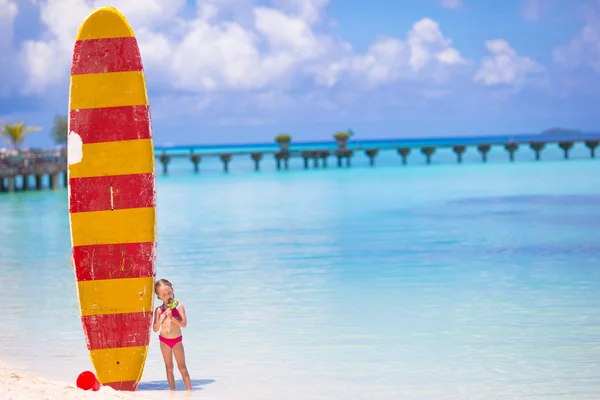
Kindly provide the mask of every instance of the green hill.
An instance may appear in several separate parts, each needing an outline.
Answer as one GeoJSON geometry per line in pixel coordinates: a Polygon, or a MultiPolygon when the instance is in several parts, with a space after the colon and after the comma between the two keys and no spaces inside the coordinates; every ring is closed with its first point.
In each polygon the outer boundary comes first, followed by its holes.
{"type": "Polygon", "coordinates": [[[582,131],[578,129],[575,129],[563,128],[556,127],[554,128],[547,129],[542,131],[541,134],[567,134],[582,133],[582,131]]]}

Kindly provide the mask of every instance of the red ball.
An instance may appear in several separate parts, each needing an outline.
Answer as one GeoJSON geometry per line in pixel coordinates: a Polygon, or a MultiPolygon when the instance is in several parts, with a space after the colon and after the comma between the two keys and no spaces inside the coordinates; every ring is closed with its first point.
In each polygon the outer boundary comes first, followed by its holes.
{"type": "Polygon", "coordinates": [[[81,389],[86,390],[98,391],[100,387],[100,384],[93,372],[89,371],[83,371],[78,377],[76,383],[77,387],[81,389]]]}

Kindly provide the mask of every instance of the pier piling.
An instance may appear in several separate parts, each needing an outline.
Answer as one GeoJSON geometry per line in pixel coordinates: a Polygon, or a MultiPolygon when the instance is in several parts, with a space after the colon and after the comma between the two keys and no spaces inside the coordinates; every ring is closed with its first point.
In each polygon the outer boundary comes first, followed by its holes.
{"type": "Polygon", "coordinates": [[[301,155],[303,159],[304,163],[304,169],[308,169],[309,167],[309,159],[312,158],[312,151],[302,151],[301,155]]]}
{"type": "Polygon", "coordinates": [[[369,163],[372,167],[375,165],[374,162],[375,157],[378,155],[379,151],[379,149],[375,148],[369,148],[371,149],[366,149],[365,152],[369,159],[369,163]]]}
{"type": "Polygon", "coordinates": [[[426,163],[429,164],[431,163],[431,157],[434,153],[436,149],[436,147],[432,146],[427,146],[422,148],[421,147],[421,152],[425,155],[426,159],[426,163]]]}
{"type": "Polygon", "coordinates": [[[411,148],[407,147],[401,147],[403,148],[398,148],[398,154],[401,156],[402,160],[402,164],[405,165],[407,164],[407,158],[411,151],[411,148]]]}
{"type": "Polygon", "coordinates": [[[190,159],[193,164],[194,169],[194,173],[198,173],[199,171],[199,163],[201,162],[202,156],[199,154],[193,154],[193,152],[191,152],[190,157],[190,159]]]}
{"type": "Polygon", "coordinates": [[[562,141],[558,143],[558,146],[563,150],[564,154],[564,159],[568,159],[569,157],[569,152],[572,148],[573,146],[573,142],[571,141],[562,141]]]}
{"type": "Polygon", "coordinates": [[[255,167],[255,171],[259,171],[260,169],[260,162],[262,158],[263,154],[259,152],[254,152],[250,154],[251,158],[254,162],[255,167]]]}
{"type": "Polygon", "coordinates": [[[466,150],[466,146],[464,145],[455,145],[457,146],[453,146],[453,150],[457,157],[457,161],[458,163],[462,163],[462,156],[463,154],[466,150]]]}
{"type": "Polygon", "coordinates": [[[482,162],[487,162],[487,155],[491,148],[491,146],[492,145],[488,144],[477,145],[478,150],[481,154],[482,158],[482,162]]]}
{"type": "Polygon", "coordinates": [[[7,184],[7,191],[12,193],[16,191],[16,177],[14,176],[9,176],[6,178],[7,184]]]}
{"type": "Polygon", "coordinates": [[[505,148],[509,153],[509,158],[512,163],[514,160],[514,153],[518,150],[519,146],[519,144],[515,143],[509,143],[504,146],[505,148]]]}
{"type": "Polygon", "coordinates": [[[347,160],[346,161],[346,167],[350,167],[351,165],[351,158],[353,155],[353,150],[345,148],[338,148],[335,152],[336,158],[337,156],[337,161],[338,167],[342,167],[343,165],[343,159],[347,160]]]}
{"type": "Polygon", "coordinates": [[[230,153],[225,153],[221,155],[220,158],[223,163],[224,172],[228,173],[229,171],[229,164],[232,158],[232,154],[230,153]]]}
{"type": "Polygon", "coordinates": [[[323,168],[327,168],[327,161],[330,155],[330,151],[328,150],[323,150],[318,153],[322,161],[322,164],[323,168]]]}
{"type": "Polygon", "coordinates": [[[595,158],[595,151],[596,149],[600,143],[600,141],[596,140],[587,140],[589,141],[585,141],[585,145],[590,151],[591,158],[595,158]]]}
{"type": "Polygon", "coordinates": [[[320,151],[314,151],[312,152],[313,166],[315,168],[319,168],[320,151]]]}
{"type": "Polygon", "coordinates": [[[57,190],[59,187],[59,180],[58,173],[54,173],[50,174],[50,186],[52,190],[57,190]]]}
{"type": "Polygon", "coordinates": [[[29,174],[25,173],[22,177],[22,190],[25,191],[29,190],[30,189],[29,182],[29,174]]]}
{"type": "Polygon", "coordinates": [[[531,149],[535,152],[535,156],[538,161],[541,159],[541,152],[544,148],[545,147],[545,143],[541,142],[531,142],[530,145],[531,149]]]}
{"type": "Polygon", "coordinates": [[[284,169],[288,170],[289,164],[290,152],[287,150],[282,150],[275,153],[276,164],[277,170],[281,170],[281,165],[283,160],[284,168],[284,169]]]}
{"type": "Polygon", "coordinates": [[[165,150],[164,149],[159,159],[163,167],[163,173],[165,176],[168,172],[168,165],[170,162],[171,158],[170,156],[166,154],[165,150]]]}

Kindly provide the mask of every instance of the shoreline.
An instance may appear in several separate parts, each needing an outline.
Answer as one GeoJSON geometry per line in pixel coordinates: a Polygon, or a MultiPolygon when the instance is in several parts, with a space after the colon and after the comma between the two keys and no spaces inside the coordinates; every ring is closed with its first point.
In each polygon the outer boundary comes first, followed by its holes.
{"type": "Polygon", "coordinates": [[[91,391],[85,391],[77,388],[75,382],[71,383],[51,380],[40,375],[30,372],[23,368],[18,366],[6,363],[4,360],[0,360],[0,385],[1,391],[7,394],[7,400],[37,399],[54,400],[75,400],[84,399],[107,400],[118,399],[125,400],[140,399],[129,392],[119,392],[109,387],[101,387],[99,391],[95,392],[91,391]]]}

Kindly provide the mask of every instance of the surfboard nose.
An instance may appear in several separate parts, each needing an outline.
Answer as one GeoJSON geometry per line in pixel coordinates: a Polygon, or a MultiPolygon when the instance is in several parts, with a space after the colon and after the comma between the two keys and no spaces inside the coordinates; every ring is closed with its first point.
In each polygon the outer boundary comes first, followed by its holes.
{"type": "Polygon", "coordinates": [[[125,16],[113,7],[100,7],[92,11],[86,18],[80,27],[77,35],[76,40],[84,40],[108,38],[134,37],[134,33],[125,16]]]}

